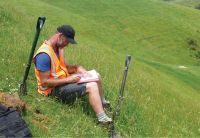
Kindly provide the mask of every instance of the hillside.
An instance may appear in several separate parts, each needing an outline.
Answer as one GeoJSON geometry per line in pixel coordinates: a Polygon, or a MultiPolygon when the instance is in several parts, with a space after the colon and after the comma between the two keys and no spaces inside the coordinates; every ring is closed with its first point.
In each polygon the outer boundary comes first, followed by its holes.
{"type": "MultiPolygon", "coordinates": [[[[147,136],[154,137],[196,137],[200,136],[200,72],[200,60],[197,55],[200,50],[200,14],[199,10],[156,0],[120,0],[116,1],[108,0],[65,0],[61,1],[53,0],[14,0],[10,1],[2,0],[0,3],[0,62],[1,66],[0,71],[0,91],[11,92],[17,91],[18,85],[22,79],[34,35],[37,17],[42,15],[47,17],[45,25],[42,31],[38,42],[38,46],[53,33],[58,25],[66,23],[71,24],[76,29],[77,33],[76,38],[79,43],[77,47],[70,46],[66,51],[68,62],[72,64],[81,64],[89,69],[95,68],[102,76],[106,96],[111,102],[114,107],[117,96],[119,87],[121,83],[125,57],[127,53],[131,55],[133,59],[130,65],[125,92],[125,97],[121,108],[121,112],[117,119],[116,125],[117,129],[123,137],[143,137],[147,136]],[[195,50],[190,49],[195,44],[195,50]]],[[[95,136],[100,137],[107,137],[107,130],[96,125],[95,115],[88,104],[86,97],[72,105],[63,104],[49,97],[47,98],[36,93],[36,81],[32,65],[28,80],[28,95],[22,97],[32,109],[40,111],[42,115],[35,114],[33,110],[28,110],[25,116],[23,115],[35,137],[91,137],[95,136]]]]}
{"type": "Polygon", "coordinates": [[[199,7],[200,3],[200,0],[159,0],[162,1],[172,3],[178,4],[192,8],[196,8],[199,7]]]}

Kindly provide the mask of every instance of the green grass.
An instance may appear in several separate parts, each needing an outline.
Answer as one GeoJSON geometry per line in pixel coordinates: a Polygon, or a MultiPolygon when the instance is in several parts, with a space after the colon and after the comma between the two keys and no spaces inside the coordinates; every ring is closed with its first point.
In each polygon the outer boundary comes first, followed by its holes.
{"type": "MultiPolygon", "coordinates": [[[[2,0],[0,3],[0,62],[1,66],[0,71],[0,91],[11,92],[17,91],[18,85],[22,79],[34,36],[35,28],[37,17],[42,15],[47,17],[45,25],[40,35],[38,46],[46,39],[54,33],[57,26],[66,23],[71,24],[76,29],[77,33],[76,38],[79,44],[77,47],[70,46],[65,52],[69,63],[74,64],[81,64],[88,69],[95,69],[100,72],[104,83],[104,91],[106,96],[114,107],[121,81],[126,53],[132,55],[132,61],[129,69],[125,91],[125,97],[121,108],[121,112],[117,119],[116,126],[117,129],[123,137],[200,137],[200,73],[200,61],[194,57],[194,51],[189,50],[188,43],[188,38],[197,41],[197,50],[200,50],[200,36],[199,32],[200,24],[200,15],[199,10],[156,0],[119,0],[115,1],[111,0],[65,0],[61,1],[51,0],[31,0],[27,1],[19,0],[14,0],[10,1],[2,0]],[[181,69],[177,66],[186,66],[186,69],[181,69]]],[[[86,97],[77,101],[71,106],[64,104],[49,97],[44,97],[38,94],[36,90],[36,80],[34,74],[33,66],[32,65],[28,80],[28,95],[22,97],[32,109],[27,111],[23,116],[29,125],[34,137],[107,137],[107,129],[97,126],[95,115],[88,103],[86,97]],[[41,114],[36,114],[34,110],[40,110],[41,114]]],[[[187,5],[187,0],[183,2],[187,5]]]]}
{"type": "Polygon", "coordinates": [[[195,8],[200,5],[200,0],[155,0],[158,1],[162,1],[166,2],[173,3],[185,6],[192,8],[195,8]]]}

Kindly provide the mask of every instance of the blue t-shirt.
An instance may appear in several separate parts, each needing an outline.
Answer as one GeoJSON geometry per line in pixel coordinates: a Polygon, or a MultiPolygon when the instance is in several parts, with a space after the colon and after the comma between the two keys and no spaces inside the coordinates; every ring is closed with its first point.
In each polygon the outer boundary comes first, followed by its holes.
{"type": "Polygon", "coordinates": [[[38,54],[35,58],[35,63],[37,70],[42,71],[49,71],[51,66],[51,61],[49,56],[47,56],[49,55],[45,53],[42,53],[38,54]]]}
{"type": "MultiPolygon", "coordinates": [[[[35,59],[35,63],[37,70],[42,71],[49,71],[51,67],[51,60],[48,54],[44,53],[38,53],[40,54],[36,55],[35,59]]],[[[59,55],[58,51],[56,51],[57,58],[58,56],[59,58],[58,54],[59,55]]]]}

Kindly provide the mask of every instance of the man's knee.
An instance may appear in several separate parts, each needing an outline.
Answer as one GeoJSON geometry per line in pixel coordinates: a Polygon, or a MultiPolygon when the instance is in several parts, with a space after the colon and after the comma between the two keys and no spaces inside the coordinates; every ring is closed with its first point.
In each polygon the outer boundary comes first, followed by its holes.
{"type": "Polygon", "coordinates": [[[101,75],[97,72],[97,75],[99,79],[101,79],[101,75]]]}
{"type": "Polygon", "coordinates": [[[102,81],[101,76],[97,71],[97,75],[99,79],[97,82],[97,83],[101,83],[102,81]]]}
{"type": "Polygon", "coordinates": [[[96,90],[97,88],[98,90],[98,86],[96,82],[90,82],[86,84],[86,92],[91,92],[96,90]]]}

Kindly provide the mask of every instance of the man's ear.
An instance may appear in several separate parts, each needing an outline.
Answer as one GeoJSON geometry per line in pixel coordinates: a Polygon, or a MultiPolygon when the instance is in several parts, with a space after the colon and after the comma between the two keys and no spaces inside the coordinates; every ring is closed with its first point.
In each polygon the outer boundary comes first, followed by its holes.
{"type": "Polygon", "coordinates": [[[58,41],[59,36],[60,38],[61,33],[57,32],[54,34],[54,39],[55,37],[58,41]]]}
{"type": "Polygon", "coordinates": [[[61,37],[62,35],[62,33],[58,32],[56,33],[57,37],[61,37]]]}
{"type": "Polygon", "coordinates": [[[58,33],[57,39],[60,40],[62,39],[63,34],[62,33],[58,33]]]}

